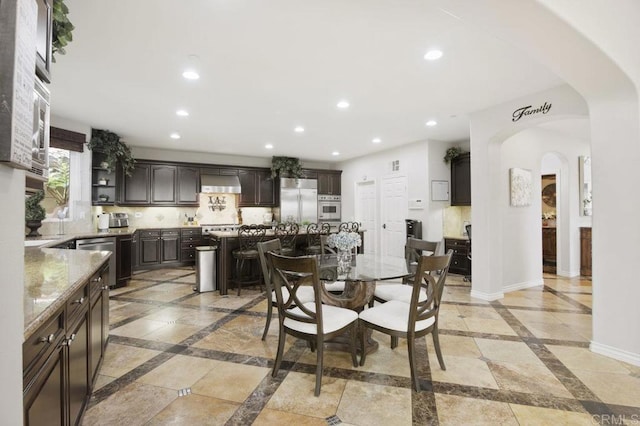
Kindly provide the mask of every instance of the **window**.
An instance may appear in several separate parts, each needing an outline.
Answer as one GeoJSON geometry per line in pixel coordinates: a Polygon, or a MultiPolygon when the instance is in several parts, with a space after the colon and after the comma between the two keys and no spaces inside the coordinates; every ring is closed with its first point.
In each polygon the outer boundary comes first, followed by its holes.
{"type": "Polygon", "coordinates": [[[53,148],[49,148],[49,178],[45,185],[45,198],[42,204],[46,211],[48,217],[58,218],[61,219],[67,217],[69,206],[69,202],[71,170],[70,151],[65,149],[53,148]]]}

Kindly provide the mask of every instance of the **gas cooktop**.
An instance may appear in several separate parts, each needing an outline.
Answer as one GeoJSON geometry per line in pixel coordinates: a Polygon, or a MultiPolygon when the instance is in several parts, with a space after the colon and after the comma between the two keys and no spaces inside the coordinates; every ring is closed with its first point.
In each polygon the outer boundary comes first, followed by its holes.
{"type": "Polygon", "coordinates": [[[237,231],[240,226],[239,224],[201,224],[202,230],[202,235],[208,235],[212,232],[222,232],[237,231]]]}

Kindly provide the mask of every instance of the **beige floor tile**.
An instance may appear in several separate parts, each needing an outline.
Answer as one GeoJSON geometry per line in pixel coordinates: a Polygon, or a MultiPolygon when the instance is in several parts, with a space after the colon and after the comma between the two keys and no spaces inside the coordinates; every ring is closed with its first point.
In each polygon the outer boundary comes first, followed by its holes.
{"type": "Polygon", "coordinates": [[[300,415],[283,411],[264,408],[260,413],[253,423],[253,426],[287,425],[306,426],[326,426],[327,424],[326,420],[320,418],[300,415]]]}
{"type": "Polygon", "coordinates": [[[141,314],[148,313],[156,309],[157,307],[146,304],[131,302],[125,304],[120,306],[112,306],[110,299],[110,303],[109,320],[110,324],[114,324],[119,322],[141,314]]]}
{"type": "Polygon", "coordinates": [[[542,363],[536,364],[531,364],[504,362],[490,362],[489,367],[500,388],[504,390],[544,395],[551,395],[566,398],[573,398],[572,394],[568,391],[556,377],[542,363]]]}
{"type": "MultiPolygon", "coordinates": [[[[265,318],[259,317],[241,315],[194,344],[194,347],[217,350],[227,352],[264,357],[274,359],[276,355],[278,342],[277,333],[277,321],[272,321],[269,334],[265,341],[261,341],[261,337],[264,329],[265,318]]],[[[285,353],[295,341],[294,337],[288,336],[285,345],[285,353]]]]}
{"type": "Polygon", "coordinates": [[[600,423],[594,420],[593,416],[587,413],[581,413],[536,407],[519,405],[515,404],[509,404],[512,410],[521,426],[553,426],[557,425],[570,426],[596,425],[600,423]]]}
{"type": "Polygon", "coordinates": [[[99,371],[101,375],[115,377],[119,377],[137,367],[152,358],[161,353],[161,352],[153,350],[117,344],[113,343],[109,343],[106,350],[103,362],[99,371]]]}
{"type": "Polygon", "coordinates": [[[596,372],[611,373],[628,374],[632,372],[631,368],[632,366],[623,362],[591,352],[588,348],[581,348],[553,345],[546,345],[549,350],[568,368],[572,370],[576,369],[596,372]]]}
{"type": "MultiPolygon", "coordinates": [[[[490,370],[487,364],[481,360],[464,357],[444,355],[444,359],[447,370],[441,370],[439,367],[431,368],[432,380],[440,382],[461,384],[464,385],[498,389],[499,387],[490,370]]],[[[433,365],[437,365],[437,362],[434,358],[433,365]]]]}
{"type": "Polygon", "coordinates": [[[453,311],[445,311],[441,310],[439,313],[438,323],[441,330],[450,330],[465,331],[469,331],[466,323],[460,314],[457,310],[453,311]]]}
{"type": "Polygon", "coordinates": [[[609,403],[636,407],[640,406],[640,378],[625,374],[605,372],[598,372],[576,369],[571,371],[592,391],[605,403],[609,403]]]}
{"type": "Polygon", "coordinates": [[[119,391],[100,403],[89,409],[85,414],[83,421],[83,425],[87,426],[94,425],[126,425],[130,426],[143,425],[157,414],[173,401],[177,398],[177,392],[174,390],[140,384],[138,383],[133,383],[119,391]]]}
{"type": "MultiPolygon", "coordinates": [[[[249,310],[249,311],[258,312],[262,312],[266,313],[267,311],[267,301],[266,296],[262,301],[249,310]]],[[[274,316],[277,315],[277,308],[275,307],[273,308],[274,316]]]]}
{"type": "Polygon", "coordinates": [[[196,394],[203,395],[229,401],[241,403],[249,396],[266,376],[271,373],[271,369],[267,368],[219,361],[214,361],[212,369],[192,386],[192,392],[196,394]]]}
{"type": "Polygon", "coordinates": [[[201,329],[202,327],[194,325],[175,323],[173,324],[167,324],[160,328],[142,336],[143,339],[163,342],[176,344],[191,336],[201,329]]]}
{"type": "Polygon", "coordinates": [[[148,289],[144,289],[132,292],[126,296],[132,298],[148,300],[160,302],[169,302],[180,298],[186,295],[192,294],[192,290],[188,288],[178,288],[171,290],[160,290],[155,288],[148,289]]]}
{"type": "Polygon", "coordinates": [[[321,392],[318,397],[314,396],[315,382],[315,374],[307,374],[290,372],[276,391],[267,404],[266,408],[299,414],[319,418],[324,418],[335,415],[347,382],[346,380],[323,376],[322,381],[321,392]]]}
{"type": "Polygon", "coordinates": [[[218,291],[202,293],[181,302],[182,304],[194,306],[211,307],[230,309],[237,309],[243,306],[255,298],[260,292],[249,290],[243,290],[242,294],[239,298],[234,291],[230,290],[228,295],[221,296],[218,291]]]}
{"type": "MultiPolygon", "coordinates": [[[[446,335],[440,333],[439,338],[442,353],[445,358],[448,356],[455,356],[473,358],[479,358],[482,354],[474,338],[462,336],[446,335]]],[[[434,344],[431,336],[430,335],[426,337],[427,339],[427,347],[430,359],[433,363],[437,362],[434,344]]]]}
{"type": "Polygon", "coordinates": [[[574,329],[561,323],[559,319],[548,313],[536,312],[511,309],[510,311],[529,331],[539,338],[543,338],[563,340],[574,341],[588,341],[589,339],[583,336],[574,329]]]}
{"type": "Polygon", "coordinates": [[[493,425],[510,425],[517,426],[518,423],[512,411],[507,403],[460,397],[451,395],[435,394],[439,423],[441,426],[480,425],[495,426],[493,425]]]}
{"type": "Polygon", "coordinates": [[[491,306],[482,307],[476,306],[470,306],[458,305],[457,308],[458,313],[463,316],[467,318],[480,319],[484,319],[501,320],[502,318],[500,314],[491,306]]]}
{"type": "Polygon", "coordinates": [[[517,333],[511,328],[507,322],[502,319],[487,319],[472,317],[463,319],[469,331],[483,333],[489,333],[503,335],[517,335],[517,333]]]}
{"type": "Polygon", "coordinates": [[[525,343],[521,342],[506,341],[500,340],[476,338],[475,341],[484,357],[492,361],[497,362],[503,361],[504,362],[524,364],[533,364],[541,366],[543,365],[541,361],[525,343]]]}
{"type": "Polygon", "coordinates": [[[193,273],[191,274],[174,280],[172,281],[176,283],[180,283],[191,284],[192,285],[196,283],[196,277],[195,273],[193,273]]]}
{"type": "Polygon", "coordinates": [[[171,307],[166,307],[149,314],[144,317],[144,319],[166,322],[174,321],[193,310],[189,308],[171,307]]]}
{"type": "Polygon", "coordinates": [[[552,315],[557,318],[564,325],[574,330],[587,340],[591,340],[592,334],[592,319],[591,315],[586,314],[572,313],[565,313],[553,312],[552,315]]]}
{"type": "MultiPolygon", "coordinates": [[[[410,371],[408,361],[407,343],[405,339],[399,339],[399,344],[397,348],[391,350],[390,343],[390,336],[374,331],[372,337],[379,345],[378,350],[372,353],[367,355],[364,366],[357,367],[359,370],[383,374],[405,377],[410,377],[410,371]]],[[[345,358],[344,363],[348,368],[353,369],[350,363],[350,358],[345,358]]]]}
{"type": "Polygon", "coordinates": [[[445,286],[443,293],[442,300],[447,301],[467,303],[476,303],[487,304],[490,303],[484,300],[471,297],[469,288],[459,287],[451,287],[445,286]]]}
{"type": "Polygon", "coordinates": [[[149,421],[148,425],[223,425],[233,415],[238,408],[239,404],[199,395],[191,394],[176,399],[149,421]]]}
{"type": "Polygon", "coordinates": [[[337,412],[338,417],[346,423],[368,425],[412,425],[411,389],[407,389],[352,381],[348,381],[344,390],[337,412]]]}
{"type": "Polygon", "coordinates": [[[105,375],[101,374],[97,374],[96,381],[94,385],[93,390],[95,391],[101,388],[110,383],[118,377],[112,377],[105,375]]]}
{"type": "Polygon", "coordinates": [[[572,299],[577,301],[585,306],[585,307],[592,308],[592,300],[593,298],[591,294],[579,294],[565,293],[566,296],[572,299]]]}
{"type": "Polygon", "coordinates": [[[123,336],[128,337],[141,337],[146,335],[165,326],[166,324],[165,322],[155,321],[144,319],[139,319],[134,321],[117,328],[110,331],[110,334],[123,336]]]}
{"type": "Polygon", "coordinates": [[[137,380],[140,383],[172,389],[178,390],[191,386],[207,374],[210,370],[216,366],[216,361],[205,359],[180,355],[176,355],[137,380]]]}
{"type": "MultiPolygon", "coordinates": [[[[325,368],[330,367],[345,369],[350,369],[354,370],[360,368],[353,366],[350,353],[330,348],[331,347],[325,347],[323,358],[323,365],[325,368]]],[[[312,352],[307,348],[297,362],[313,365],[315,366],[317,358],[316,352],[312,352]]],[[[357,357],[357,361],[359,362],[359,357],[357,357]]]]}
{"type": "Polygon", "coordinates": [[[228,314],[224,313],[211,311],[203,311],[199,310],[187,309],[185,314],[179,317],[175,322],[182,324],[188,324],[197,326],[201,327],[205,327],[210,325],[216,322],[226,316],[228,314]]]}

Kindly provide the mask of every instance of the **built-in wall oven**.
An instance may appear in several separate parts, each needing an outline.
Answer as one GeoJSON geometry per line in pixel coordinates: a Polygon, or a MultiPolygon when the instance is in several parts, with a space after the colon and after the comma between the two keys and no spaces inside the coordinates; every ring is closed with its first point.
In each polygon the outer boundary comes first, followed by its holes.
{"type": "Polygon", "coordinates": [[[341,221],[341,196],[337,195],[318,195],[318,221],[341,221]]]}

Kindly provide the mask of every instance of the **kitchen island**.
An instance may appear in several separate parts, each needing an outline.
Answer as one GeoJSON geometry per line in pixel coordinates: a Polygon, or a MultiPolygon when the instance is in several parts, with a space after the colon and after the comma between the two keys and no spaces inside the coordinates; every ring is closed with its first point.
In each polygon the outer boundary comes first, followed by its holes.
{"type": "Polygon", "coordinates": [[[24,296],[23,395],[24,424],[78,424],[82,416],[97,377],[98,368],[103,359],[109,333],[109,288],[108,284],[110,251],[83,251],[27,247],[25,253],[24,296]]]}

